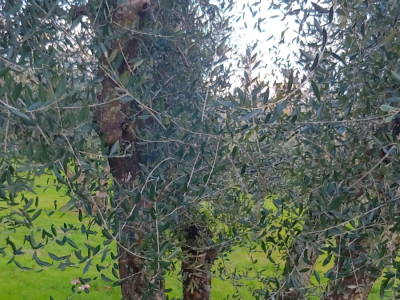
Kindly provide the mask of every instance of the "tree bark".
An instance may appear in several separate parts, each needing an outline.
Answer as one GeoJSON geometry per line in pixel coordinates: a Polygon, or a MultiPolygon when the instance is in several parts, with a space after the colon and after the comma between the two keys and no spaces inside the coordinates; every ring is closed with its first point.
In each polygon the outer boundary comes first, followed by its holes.
{"type": "MultiPolygon", "coordinates": [[[[113,100],[118,84],[112,76],[121,75],[130,70],[127,62],[137,56],[139,50],[138,39],[129,39],[126,35],[110,41],[108,56],[114,51],[125,57],[118,70],[112,70],[107,56],[101,56],[98,75],[104,78],[102,82],[102,90],[98,97],[98,102],[104,104],[99,110],[95,111],[95,121],[99,125],[101,137],[104,139],[105,145],[111,147],[118,141],[121,151],[125,153],[124,157],[113,157],[109,158],[110,171],[116,184],[121,192],[116,192],[117,202],[128,200],[124,194],[123,190],[132,190],[134,182],[138,175],[140,170],[139,166],[140,156],[133,133],[134,127],[139,125],[129,120],[131,107],[129,103],[123,103],[118,100],[113,100]]],[[[134,249],[142,244],[143,238],[147,231],[152,230],[151,226],[143,221],[136,221],[126,222],[127,214],[122,212],[117,215],[122,225],[118,238],[119,272],[121,283],[122,300],[138,300],[143,298],[159,300],[163,299],[163,283],[156,278],[154,283],[145,272],[149,262],[134,253],[134,249]]],[[[138,30],[143,22],[143,18],[150,6],[150,0],[130,0],[125,2],[119,2],[112,12],[110,12],[116,31],[123,27],[138,30]]],[[[142,199],[138,204],[140,210],[149,205],[142,199]]]]}
{"type": "Polygon", "coordinates": [[[211,269],[217,254],[216,249],[208,248],[201,241],[202,235],[196,225],[193,225],[188,228],[188,232],[186,241],[188,246],[181,249],[184,253],[184,257],[182,260],[183,300],[211,300],[211,284],[212,276],[211,269]]]}

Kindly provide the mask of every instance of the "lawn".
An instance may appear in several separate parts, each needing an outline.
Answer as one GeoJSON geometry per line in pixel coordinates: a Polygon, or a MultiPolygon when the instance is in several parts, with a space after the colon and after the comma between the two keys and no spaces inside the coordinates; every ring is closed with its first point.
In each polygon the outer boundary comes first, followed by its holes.
{"type": "MultiPolygon", "coordinates": [[[[41,270],[32,258],[35,251],[30,249],[30,245],[24,245],[25,255],[16,256],[15,260],[7,265],[12,257],[9,245],[6,249],[7,256],[0,258],[0,279],[1,285],[0,300],[33,300],[50,299],[50,295],[57,300],[72,298],[74,299],[99,300],[120,300],[120,287],[111,287],[112,283],[104,281],[100,277],[94,281],[90,282],[90,293],[73,294],[71,280],[78,277],[93,277],[97,275],[96,264],[106,266],[113,263],[109,254],[102,265],[100,261],[102,254],[97,255],[94,259],[91,268],[84,276],[83,273],[86,263],[62,271],[57,268],[60,263],[47,256],[48,251],[59,257],[70,253],[73,248],[69,245],[59,246],[56,242],[52,242],[37,252],[40,259],[53,265],[45,268],[40,272],[36,271],[41,270]],[[25,267],[34,269],[32,270],[20,270],[15,261],[25,267]]],[[[50,230],[51,224],[71,223],[80,228],[77,212],[62,213],[57,211],[52,214],[49,212],[54,211],[54,203],[56,199],[58,208],[62,207],[69,199],[63,196],[62,191],[56,191],[55,187],[47,185],[47,178],[44,176],[37,179],[35,190],[39,198],[38,208],[43,209],[42,213],[34,223],[36,227],[32,230],[25,228],[19,228],[15,233],[2,224],[0,228],[0,248],[6,247],[6,238],[10,237],[18,249],[23,246],[24,236],[33,234],[37,243],[41,242],[42,229],[50,230]]],[[[235,268],[244,270],[253,264],[245,248],[239,248],[227,255],[225,261],[228,274],[235,268]]],[[[225,299],[227,295],[235,294],[235,288],[230,281],[224,281],[215,276],[212,285],[212,300],[225,299]]],[[[82,252],[86,251],[85,242],[95,247],[99,245],[103,248],[100,230],[97,235],[87,240],[85,235],[77,233],[67,233],[66,236],[71,238],[82,252]]],[[[274,265],[268,260],[263,251],[252,254],[258,262],[255,266],[258,270],[266,270],[266,274],[275,274],[274,265]]],[[[176,274],[169,274],[165,286],[173,291],[169,293],[169,298],[181,296],[181,284],[176,274]]],[[[247,287],[256,287],[257,283],[253,281],[245,281],[245,287],[238,287],[244,299],[252,299],[251,294],[247,287]]],[[[379,299],[379,285],[375,284],[369,299],[379,299]]],[[[101,272],[108,278],[115,280],[116,279],[107,268],[101,272]]],[[[316,267],[319,274],[326,272],[327,268],[323,268],[320,262],[316,267]]],[[[108,249],[115,251],[115,245],[111,244],[108,249]]],[[[219,260],[215,262],[215,267],[224,262],[219,260]]],[[[59,229],[57,235],[61,237],[64,233],[59,229]]],[[[87,224],[87,218],[81,222],[87,224]]],[[[27,195],[28,199],[35,195],[27,195]]],[[[323,256],[319,259],[322,263],[323,256]]]]}

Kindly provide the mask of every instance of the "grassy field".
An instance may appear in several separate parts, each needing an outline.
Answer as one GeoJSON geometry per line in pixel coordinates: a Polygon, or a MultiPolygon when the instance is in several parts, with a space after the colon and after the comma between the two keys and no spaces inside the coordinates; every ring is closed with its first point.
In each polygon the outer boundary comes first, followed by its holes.
{"type": "MultiPolygon", "coordinates": [[[[25,267],[31,268],[34,270],[21,270],[15,262],[7,263],[11,258],[9,245],[6,249],[7,256],[0,258],[0,300],[33,300],[50,299],[51,295],[55,300],[68,299],[71,295],[73,299],[100,300],[120,300],[120,287],[108,288],[113,284],[104,281],[100,278],[90,283],[90,293],[73,294],[71,290],[71,280],[80,276],[87,278],[98,274],[95,266],[100,263],[101,254],[95,258],[89,271],[83,276],[83,270],[86,263],[62,271],[57,268],[59,264],[48,256],[46,252],[50,252],[59,257],[70,253],[73,248],[69,245],[61,246],[52,241],[49,245],[37,252],[41,260],[54,264],[49,267],[45,267],[43,271],[37,272],[40,268],[32,258],[34,252],[29,245],[24,245],[25,255],[17,256],[14,260],[25,267]]],[[[55,187],[47,186],[47,178],[41,176],[36,183],[35,190],[39,197],[39,208],[44,210],[35,222],[34,235],[37,244],[41,241],[41,228],[50,231],[51,224],[57,224],[70,223],[80,227],[77,212],[69,212],[65,213],[57,212],[48,217],[49,212],[54,211],[54,201],[57,200],[58,209],[67,202],[67,198],[63,196],[62,191],[57,192],[55,187]]],[[[247,254],[246,249],[240,248],[227,256],[226,264],[228,273],[235,268],[243,270],[251,265],[251,259],[247,254]]],[[[3,224],[0,228],[0,248],[6,246],[6,238],[10,237],[18,249],[22,246],[25,235],[31,235],[32,230],[25,228],[19,228],[16,232],[10,231],[3,224]]],[[[224,281],[216,277],[212,284],[212,300],[223,300],[228,295],[234,294],[235,288],[230,281],[224,281]]],[[[99,245],[103,248],[100,230],[97,235],[87,241],[85,235],[78,233],[67,233],[80,249],[86,249],[83,243],[88,243],[95,247],[99,245]]],[[[266,274],[274,274],[274,267],[266,257],[267,256],[261,251],[252,256],[259,261],[256,265],[257,270],[266,270],[266,274]]],[[[166,283],[166,287],[172,289],[169,298],[181,296],[181,284],[176,274],[170,274],[166,283]]],[[[247,286],[239,288],[244,299],[253,299],[247,287],[256,287],[257,283],[252,281],[242,282],[247,286]]],[[[379,299],[379,287],[375,285],[369,299],[379,299]]],[[[322,268],[321,264],[317,264],[317,270],[321,275],[328,270],[322,268]]],[[[108,278],[115,279],[107,268],[103,273],[108,278]]],[[[112,262],[109,256],[102,265],[106,266],[112,262]]],[[[110,244],[110,251],[115,249],[115,245],[110,244]]],[[[62,230],[58,230],[59,236],[63,234],[62,230]]],[[[87,223],[87,219],[83,219],[83,224],[87,223]]],[[[217,261],[215,266],[222,262],[217,261]]]]}

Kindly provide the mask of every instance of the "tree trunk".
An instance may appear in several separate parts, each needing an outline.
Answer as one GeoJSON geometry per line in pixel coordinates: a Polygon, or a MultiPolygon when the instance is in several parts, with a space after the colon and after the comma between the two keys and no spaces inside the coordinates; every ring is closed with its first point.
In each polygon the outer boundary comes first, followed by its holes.
{"type": "Polygon", "coordinates": [[[184,253],[184,257],[182,260],[183,296],[183,300],[211,300],[211,284],[212,276],[211,269],[217,254],[216,250],[212,248],[207,248],[201,241],[201,234],[196,226],[194,225],[189,228],[186,241],[188,246],[181,249],[184,253]]]}
{"type": "MultiPolygon", "coordinates": [[[[112,147],[118,141],[121,151],[125,154],[124,157],[117,157],[109,158],[110,170],[116,186],[120,187],[120,192],[115,192],[116,202],[129,201],[122,190],[132,190],[140,170],[139,166],[140,156],[133,133],[134,128],[137,124],[128,119],[130,115],[130,104],[124,103],[114,99],[118,80],[118,76],[130,71],[127,62],[137,56],[139,48],[137,39],[130,39],[125,36],[111,40],[108,49],[108,56],[101,56],[98,75],[104,78],[102,82],[102,90],[98,97],[98,103],[107,103],[95,112],[95,121],[99,124],[100,132],[106,146],[112,147]],[[123,54],[124,59],[117,71],[112,69],[108,58],[114,50],[119,55],[123,54]]],[[[163,299],[163,283],[156,278],[151,278],[146,272],[148,261],[134,254],[136,248],[141,245],[146,231],[152,230],[151,224],[141,221],[134,221],[126,222],[126,218],[130,216],[125,213],[119,213],[116,217],[120,219],[121,226],[118,238],[119,272],[121,283],[122,299],[126,300],[153,299],[159,300],[163,299]]],[[[135,30],[140,29],[145,14],[149,9],[151,0],[131,0],[124,2],[119,2],[111,13],[113,24],[116,30],[123,27],[135,30]]],[[[149,205],[142,200],[138,203],[139,211],[149,205]]],[[[147,217],[140,215],[145,219],[147,217]]]]}
{"type": "Polygon", "coordinates": [[[283,300],[294,300],[307,299],[307,287],[309,287],[310,277],[314,268],[314,265],[317,259],[317,255],[309,243],[297,240],[293,241],[292,250],[289,254],[287,258],[284,273],[286,276],[285,280],[286,280],[285,288],[283,291],[281,298],[283,300]]]}

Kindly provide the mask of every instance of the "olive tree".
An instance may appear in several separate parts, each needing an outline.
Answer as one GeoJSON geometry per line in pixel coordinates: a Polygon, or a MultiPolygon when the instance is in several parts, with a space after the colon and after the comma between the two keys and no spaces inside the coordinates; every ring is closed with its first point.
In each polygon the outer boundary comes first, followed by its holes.
{"type": "Polygon", "coordinates": [[[287,41],[283,32],[279,43],[294,50],[289,60],[275,59],[275,74],[282,74],[283,82],[278,80],[270,85],[271,94],[262,88],[249,95],[240,91],[232,103],[237,109],[230,108],[229,104],[219,109],[226,111],[229,127],[242,129],[236,138],[242,152],[237,156],[245,159],[238,163],[244,166],[250,163],[257,172],[257,191],[270,190],[278,197],[274,202],[277,207],[276,215],[286,215],[279,226],[274,224],[273,230],[261,230],[260,235],[266,254],[278,247],[286,264],[274,281],[267,278],[264,294],[285,299],[301,299],[314,295],[324,299],[366,299],[377,278],[383,276],[380,293],[383,298],[387,290],[397,295],[396,280],[398,245],[398,161],[398,108],[399,70],[397,66],[399,57],[398,23],[399,7],[396,1],[363,2],[355,1],[325,1],[318,3],[302,1],[286,1],[282,3],[272,3],[269,9],[279,9],[285,19],[295,19],[297,36],[293,41],[287,41]],[[330,269],[324,274],[318,274],[315,268],[316,261],[330,269]],[[311,277],[319,284],[311,285],[311,277]],[[326,285],[322,275],[329,280],[326,285]],[[273,281],[275,286],[267,286],[273,281]]]}
{"type": "MultiPolygon", "coordinates": [[[[230,49],[228,15],[233,3],[224,0],[212,5],[209,1],[162,1],[134,0],[118,2],[99,1],[84,3],[77,1],[3,1],[1,12],[2,33],[0,70],[1,82],[1,201],[5,204],[0,221],[9,228],[17,230],[21,225],[32,229],[41,213],[40,200],[29,199],[23,195],[32,190],[31,183],[42,174],[53,174],[57,187],[65,189],[70,200],[61,210],[79,210],[78,224],[54,224],[24,238],[34,250],[46,249],[46,244],[54,242],[65,249],[58,254],[48,253],[51,259],[59,262],[60,270],[84,263],[83,275],[91,268],[95,257],[101,257],[102,264],[96,266],[102,280],[113,281],[103,273],[108,267],[117,279],[113,285],[120,285],[123,299],[165,299],[165,276],[176,258],[180,258],[184,299],[210,299],[211,267],[218,254],[229,246],[232,234],[213,217],[232,216],[231,224],[245,214],[240,195],[230,179],[220,175],[228,172],[229,152],[222,133],[223,123],[218,115],[211,113],[215,101],[225,95],[231,71],[226,55],[230,49]],[[103,243],[78,245],[73,240],[79,229],[88,239],[100,231],[104,238],[103,243]],[[103,262],[109,257],[116,261],[110,264],[103,262]]],[[[28,270],[16,260],[24,251],[11,236],[2,251],[11,255],[17,267],[28,270]]],[[[38,252],[33,256],[39,268],[51,267],[47,256],[38,252]]],[[[79,277],[83,287],[95,278],[79,277]]]]}

